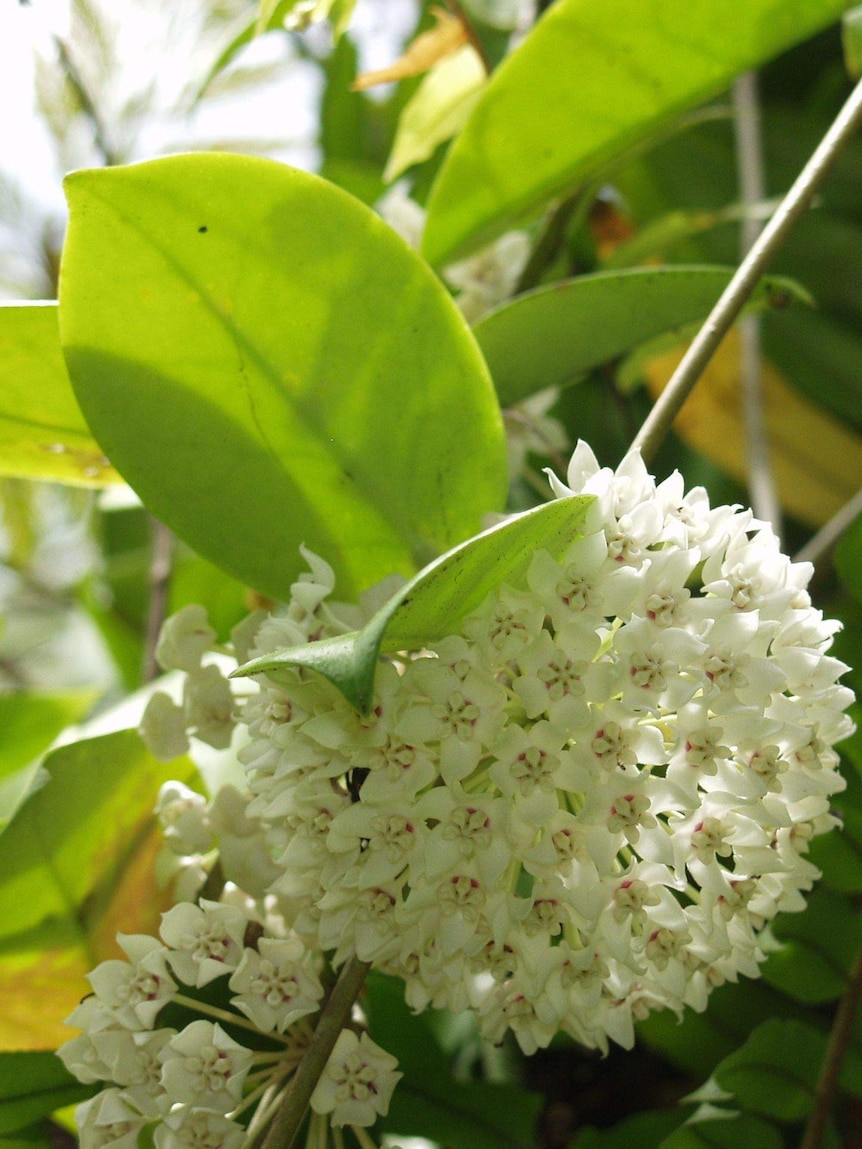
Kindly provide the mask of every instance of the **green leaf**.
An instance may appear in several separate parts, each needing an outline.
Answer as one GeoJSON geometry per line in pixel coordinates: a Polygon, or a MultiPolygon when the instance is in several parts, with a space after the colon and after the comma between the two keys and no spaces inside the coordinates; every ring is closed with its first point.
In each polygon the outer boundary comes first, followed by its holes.
{"type": "Polygon", "coordinates": [[[458,546],[425,568],[380,609],[362,630],[255,658],[232,673],[234,678],[296,666],[310,667],[331,680],[353,706],[365,714],[372,708],[375,669],[381,651],[412,650],[457,632],[458,624],[503,582],[516,583],[523,578],[535,551],[543,548],[558,558],[576,537],[594,500],[592,496],[577,496],[553,501],[513,517],[458,546]]]}
{"type": "Polygon", "coordinates": [[[841,892],[859,894],[862,890],[862,813],[857,810],[845,810],[837,800],[835,805],[842,809],[842,827],[815,839],[809,853],[809,860],[822,871],[824,885],[841,892]]]}
{"type": "MultiPolygon", "coordinates": [[[[570,383],[597,366],[610,361],[658,335],[678,331],[691,322],[705,318],[732,277],[733,269],[695,265],[590,274],[536,289],[493,311],[477,324],[474,333],[490,369],[502,406],[508,406],[543,388],[570,383]]],[[[793,299],[808,300],[804,292],[790,280],[775,276],[760,283],[754,301],[762,305],[782,306],[793,299]]]]}
{"type": "Polygon", "coordinates": [[[660,1149],[783,1149],[784,1142],[779,1131],[759,1118],[749,1114],[737,1114],[724,1118],[689,1121],[661,1142],[660,1149]]]}
{"type": "Polygon", "coordinates": [[[153,862],[162,842],[152,815],[160,785],[170,779],[189,780],[195,771],[187,758],[162,764],[153,760],[134,731],[124,731],[63,746],[45,757],[46,783],[27,800],[0,839],[0,1049],[51,1049],[69,1036],[60,1022],[90,989],[83,975],[103,958],[116,956],[115,933],[157,932],[161,912],[170,902],[170,892],[157,889],[153,862]]]}
{"type": "Polygon", "coordinates": [[[60,1108],[84,1100],[95,1092],[95,1086],[83,1085],[72,1076],[53,1052],[37,1052],[11,1053],[0,1053],[0,1135],[18,1131],[60,1108]]]}
{"type": "Polygon", "coordinates": [[[854,81],[858,81],[862,75],[862,5],[857,5],[844,14],[842,25],[842,43],[846,68],[849,75],[854,81]]]}
{"type": "Polygon", "coordinates": [[[715,1077],[721,1087],[732,1092],[742,1107],[769,1116],[788,1121],[800,1121],[810,1113],[814,1103],[816,1084],[821,1070],[827,1039],[825,1035],[812,1027],[797,1021],[772,1019],[765,1022],[756,1028],[742,1047],[727,1057],[716,1067],[715,1077]]]}
{"type": "MultiPolygon", "coordinates": [[[[299,6],[301,0],[261,0],[257,14],[245,23],[216,59],[199,90],[198,99],[202,96],[215,78],[229,66],[245,46],[259,36],[271,31],[283,29],[293,10],[299,6]]],[[[319,0],[307,14],[308,19],[303,21],[303,25],[312,21],[326,18],[331,8],[335,9],[335,14],[339,36],[349,18],[356,0],[319,0]]]]}
{"type": "Polygon", "coordinates": [[[569,1149],[632,1149],[633,1145],[640,1149],[657,1149],[665,1137],[681,1124],[686,1114],[680,1109],[664,1109],[637,1114],[621,1122],[609,1129],[599,1129],[588,1127],[580,1131],[572,1143],[569,1149]]]}
{"type": "Polygon", "coordinates": [[[29,1126],[16,1130],[10,1135],[0,1137],[0,1149],[57,1149],[57,1140],[58,1126],[47,1120],[41,1120],[29,1126]]]}
{"type": "Polygon", "coordinates": [[[89,486],[102,486],[121,481],[91,434],[75,398],[61,353],[56,305],[51,303],[20,305],[0,304],[0,474],[89,486]]]}
{"type": "Polygon", "coordinates": [[[842,583],[858,602],[862,602],[862,514],[853,521],[839,541],[835,554],[835,566],[842,583]]]}
{"type": "Polygon", "coordinates": [[[799,1001],[816,1004],[836,999],[844,992],[854,959],[862,944],[862,920],[856,914],[850,899],[825,889],[818,889],[809,899],[805,913],[781,915],[774,924],[773,933],[782,944],[781,949],[770,955],[762,970],[762,975],[769,984],[799,1001]]]}
{"type": "Polygon", "coordinates": [[[437,1043],[427,1014],[413,1015],[403,1000],[403,984],[373,971],[367,982],[366,1001],[373,1039],[398,1058],[399,1069],[404,1075],[393,1096],[388,1115],[380,1123],[382,1130],[397,1136],[419,1135],[456,1149],[528,1149],[535,1144],[535,1129],[541,1106],[540,1098],[510,1083],[504,1085],[473,1081],[463,1083],[453,1078],[448,1062],[437,1043]]]}
{"type": "Polygon", "coordinates": [[[760,981],[744,979],[736,983],[727,983],[711,993],[708,1009],[702,1013],[687,1010],[681,1023],[670,1010],[655,1011],[637,1027],[639,1040],[655,1051],[686,1076],[707,1077],[721,1059],[734,1052],[757,1024],[787,1009],[787,999],[760,981]]]}
{"type": "Polygon", "coordinates": [[[437,265],[481,244],[544,207],[554,197],[597,175],[610,159],[653,132],[685,109],[703,102],[724,89],[738,73],[754,68],[837,19],[848,4],[843,0],[750,0],[734,9],[730,22],[726,0],[657,0],[647,5],[638,0],[560,0],[549,8],[519,48],[500,66],[449,154],[431,195],[423,248],[428,260],[437,265]]]}
{"type": "Polygon", "coordinates": [[[81,719],[96,699],[89,690],[63,695],[43,696],[23,694],[0,696],[0,728],[3,732],[0,748],[0,833],[4,829],[37,781],[41,755],[65,727],[81,719]]]}
{"type": "Polygon", "coordinates": [[[301,566],[297,547],[304,541],[334,565],[345,598],[395,571],[407,574],[476,530],[483,514],[502,505],[506,470],[502,423],[487,370],[469,330],[442,285],[424,264],[372,211],[321,179],[267,160],[221,153],[168,157],[136,166],[73,174],[67,181],[71,218],[62,272],[61,333],[70,373],[83,408],[110,457],[152,511],[195,549],[255,589],[284,598],[301,566]]]}

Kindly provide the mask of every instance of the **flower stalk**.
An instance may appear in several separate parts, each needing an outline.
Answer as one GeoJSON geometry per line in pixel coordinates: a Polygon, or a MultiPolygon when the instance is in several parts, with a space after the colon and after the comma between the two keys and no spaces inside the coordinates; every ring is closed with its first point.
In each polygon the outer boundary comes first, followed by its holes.
{"type": "Polygon", "coordinates": [[[273,1119],[263,1144],[263,1149],[291,1149],[306,1113],[311,1096],[322,1074],[340,1033],[350,1019],[353,1006],[361,990],[371,963],[361,962],[354,956],[346,961],[320,1015],[319,1020],[303,1058],[280,1107],[273,1119]]]}

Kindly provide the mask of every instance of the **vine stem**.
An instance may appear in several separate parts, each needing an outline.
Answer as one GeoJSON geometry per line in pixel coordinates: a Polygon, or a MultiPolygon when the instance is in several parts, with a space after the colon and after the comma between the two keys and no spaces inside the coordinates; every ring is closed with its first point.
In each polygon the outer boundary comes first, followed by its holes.
{"type": "Polygon", "coordinates": [[[794,556],[794,562],[809,562],[816,563],[821,557],[832,549],[847,529],[862,512],[862,489],[860,489],[794,556]]]}
{"type": "Polygon", "coordinates": [[[830,171],[842,150],[862,122],[862,80],[856,86],[832,125],[740,266],[690,346],[674,374],[634,439],[632,446],[639,449],[645,461],[651,461],[696,382],[757,284],[765,270],[798,220],[810,205],[817,189],[830,171]]]}
{"type": "Polygon", "coordinates": [[[843,1060],[849,1045],[862,990],[862,949],[860,949],[853,966],[846,989],[838,1007],[830,1035],[822,1069],[815,1093],[815,1105],[806,1127],[799,1149],[820,1149],[825,1133],[838,1085],[843,1060]]]}
{"type": "MultiPolygon", "coordinates": [[[[776,536],[781,534],[781,512],[771,461],[769,438],[766,425],[761,348],[761,315],[747,314],[741,317],[739,325],[740,347],[740,381],[745,437],[749,495],[752,509],[758,518],[772,523],[776,536]]],[[[763,221],[757,217],[754,208],[766,199],[765,172],[757,73],[748,71],[736,79],[733,90],[737,165],[740,199],[744,212],[741,223],[740,259],[744,259],[763,229],[763,221]]]]}
{"type": "Polygon", "coordinates": [[[172,569],[172,559],[173,537],[169,529],[151,515],[152,536],[150,565],[148,573],[149,597],[147,624],[144,648],[143,679],[145,683],[151,682],[161,673],[155,654],[162,625],[165,620],[172,569]]]}
{"type": "Polygon", "coordinates": [[[362,962],[354,955],[346,961],[320,1015],[312,1036],[281,1105],[275,1115],[261,1149],[291,1149],[305,1115],[310,1098],[341,1032],[350,1019],[352,1009],[370,968],[370,963],[362,962]]]}

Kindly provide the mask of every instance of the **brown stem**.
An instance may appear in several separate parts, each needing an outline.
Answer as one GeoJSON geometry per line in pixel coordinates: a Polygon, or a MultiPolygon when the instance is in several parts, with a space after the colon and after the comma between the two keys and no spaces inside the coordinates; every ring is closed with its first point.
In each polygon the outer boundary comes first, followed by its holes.
{"type": "Polygon", "coordinates": [[[834,1102],[843,1060],[849,1045],[862,990],[862,949],[859,950],[847,986],[838,1007],[828,1043],[820,1078],[817,1084],[815,1096],[815,1106],[807,1124],[800,1149],[820,1149],[834,1102]]]}
{"type": "Polygon", "coordinates": [[[306,1113],[311,1096],[342,1030],[349,1021],[353,1005],[365,981],[370,965],[353,956],[347,960],[341,970],[337,981],[321,1012],[312,1037],[283,1102],[274,1117],[261,1149],[291,1149],[306,1113]]]}
{"type": "Polygon", "coordinates": [[[149,606],[144,654],[143,676],[144,682],[151,682],[159,675],[160,671],[155,654],[161,628],[166,616],[168,594],[172,569],[171,561],[173,540],[170,530],[157,520],[152,517],[152,548],[149,572],[149,606]]]}

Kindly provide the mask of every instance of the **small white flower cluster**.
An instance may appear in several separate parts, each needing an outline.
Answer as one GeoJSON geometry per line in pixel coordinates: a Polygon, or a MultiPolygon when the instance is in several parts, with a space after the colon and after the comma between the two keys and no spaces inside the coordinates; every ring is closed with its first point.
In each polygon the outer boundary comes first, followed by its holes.
{"type": "Polygon", "coordinates": [[[154,692],[143,716],[141,732],[155,757],[168,762],[189,750],[189,733],[216,749],[225,749],[230,746],[235,722],[235,701],[230,685],[216,664],[202,665],[203,656],[215,646],[216,633],[209,625],[205,607],[196,604],[184,607],[164,624],[156,649],[156,658],[163,669],[185,672],[182,706],[177,704],[165,691],[154,692]]]}
{"type": "MultiPolygon", "coordinates": [[[[203,887],[217,860],[223,882],[230,882],[254,899],[263,899],[269,885],[281,872],[272,859],[265,832],[257,819],[251,818],[246,814],[250,796],[241,793],[232,785],[222,785],[211,801],[178,781],[166,783],[161,789],[156,810],[162,829],[169,859],[161,857],[157,875],[165,886],[171,881],[176,900],[193,901],[203,887]]],[[[153,732],[153,724],[147,724],[143,729],[147,737],[153,732]]]]}
{"type": "MultiPolygon", "coordinates": [[[[156,1149],[234,1149],[250,1144],[280,1106],[286,1086],[303,1055],[312,1029],[307,1018],[319,1010],[324,991],[319,977],[321,958],[276,916],[260,922],[244,897],[225,902],[178,903],[163,916],[159,939],[146,935],[119,935],[118,941],[128,960],[103,961],[88,977],[93,991],[70,1016],[67,1023],[83,1031],[58,1050],[66,1068],[84,1083],[104,1083],[108,1086],[77,1108],[76,1117],[83,1149],[133,1149],[144,1126],[152,1127],[156,1149]]],[[[393,1072],[396,1061],[367,1038],[345,1033],[330,1058],[311,1105],[334,1124],[370,1125],[385,1111],[400,1074],[393,1072]]]]}
{"type": "MultiPolygon", "coordinates": [[[[522,588],[501,587],[451,636],[425,651],[379,665],[374,711],[362,718],[323,677],[300,670],[265,679],[243,714],[251,740],[240,752],[253,798],[247,812],[265,824],[281,874],[270,886],[299,932],[340,962],[351,953],[405,979],[409,1004],[475,1010],[485,1037],[497,1042],[511,1028],[526,1052],[547,1044],[560,1028],[587,1045],[632,1044],[633,1022],[655,1008],[704,1008],[710,988],[741,973],[754,976],[763,957],[758,934],[779,910],[799,910],[817,872],[805,856],[810,839],[835,825],[828,799],[843,786],[833,745],[852,729],[844,711],[853,695],[837,682],[845,667],[826,653],[837,625],[823,620],[804,589],[812,569],[782,556],[772,531],[735,507],[710,508],[702,488],[686,494],[678,474],[657,485],[634,452],[612,473],[581,443],[556,494],[585,493],[596,496],[584,530],[560,560],[538,551],[522,588]]],[[[332,586],[331,572],[321,564],[285,617],[265,622],[252,652],[262,654],[343,629],[324,601],[332,586]]]]}

